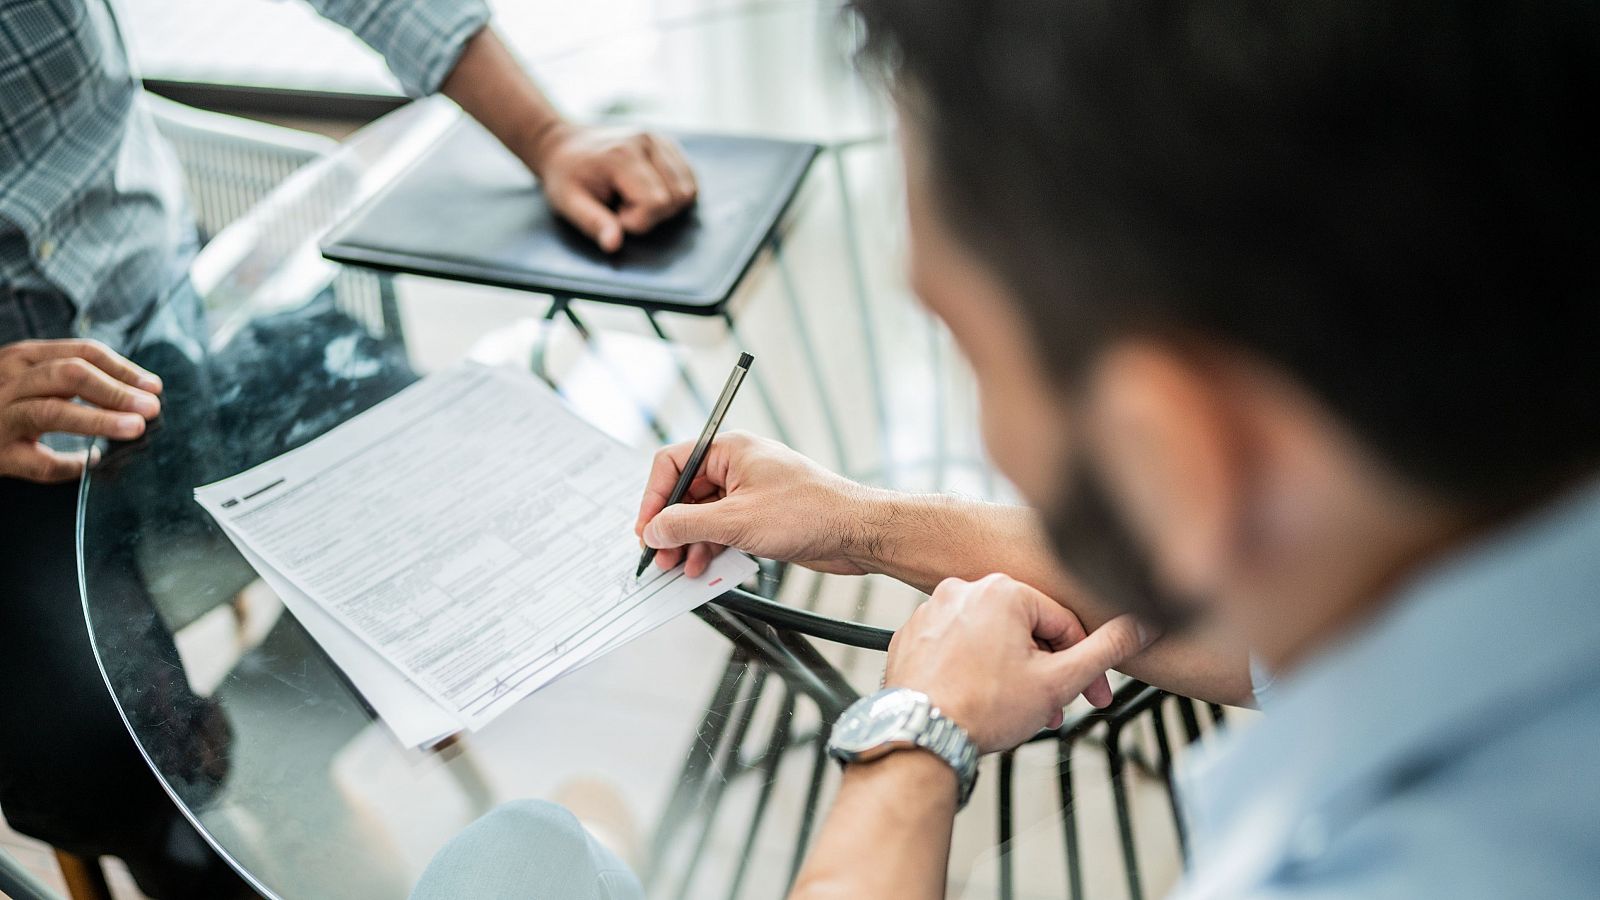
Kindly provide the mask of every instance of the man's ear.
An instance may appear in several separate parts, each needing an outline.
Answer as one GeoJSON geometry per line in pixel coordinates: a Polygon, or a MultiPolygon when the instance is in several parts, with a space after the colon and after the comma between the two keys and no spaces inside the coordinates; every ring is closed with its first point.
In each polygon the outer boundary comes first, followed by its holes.
{"type": "Polygon", "coordinates": [[[1142,339],[1116,344],[1101,356],[1090,371],[1085,406],[1088,449],[1125,521],[1146,548],[1165,589],[1181,595],[1202,596],[1215,592],[1234,553],[1242,504],[1243,452],[1230,419],[1222,381],[1211,376],[1204,364],[1158,341],[1142,339]]]}

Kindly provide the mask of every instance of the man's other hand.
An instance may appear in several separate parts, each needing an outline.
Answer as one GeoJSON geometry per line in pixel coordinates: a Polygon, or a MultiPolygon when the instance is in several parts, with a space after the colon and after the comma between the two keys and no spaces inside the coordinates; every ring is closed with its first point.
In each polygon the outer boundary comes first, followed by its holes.
{"type": "Polygon", "coordinates": [[[46,433],[56,432],[129,440],[143,435],[147,421],[160,414],[161,380],[94,340],[45,340],[19,342],[0,346],[0,475],[43,483],[65,482],[79,477],[87,460],[85,454],[65,454],[43,445],[39,439],[46,433]]]}
{"type": "Polygon", "coordinates": [[[668,137],[624,130],[582,127],[562,122],[541,139],[529,166],[541,177],[546,197],[554,209],[609,254],[621,248],[625,234],[642,234],[687,208],[695,199],[698,190],[695,177],[679,146],[668,137]]]}
{"type": "Polygon", "coordinates": [[[948,578],[913,615],[891,641],[885,677],[885,686],[910,688],[923,692],[985,752],[1014,748],[1044,728],[1060,726],[1065,708],[1080,693],[1098,708],[1107,705],[1112,697],[1105,673],[1142,649],[1148,642],[1131,616],[1115,618],[1088,635],[1075,615],[1036,589],[999,573],[971,582],[948,578]]]}
{"type": "Polygon", "coordinates": [[[670,445],[656,454],[634,530],[644,544],[658,549],[657,564],[667,569],[684,560],[690,577],[700,575],[723,548],[731,546],[765,558],[794,562],[822,572],[858,575],[866,572],[859,561],[869,555],[875,530],[869,489],[830,472],[783,444],[741,432],[721,434],[711,445],[684,502],[669,508],[664,506],[693,450],[693,442],[670,445]]]}

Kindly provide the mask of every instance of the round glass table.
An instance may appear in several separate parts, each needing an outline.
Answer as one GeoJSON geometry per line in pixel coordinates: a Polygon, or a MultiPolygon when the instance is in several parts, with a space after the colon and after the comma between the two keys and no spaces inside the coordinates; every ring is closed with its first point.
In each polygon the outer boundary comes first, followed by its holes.
{"type": "MultiPolygon", "coordinates": [[[[329,156],[306,165],[200,251],[189,276],[141,329],[130,355],[166,379],[165,412],[142,440],[108,446],[81,488],[79,542],[84,609],[102,670],[135,740],[166,787],[203,834],[262,894],[273,897],[403,898],[433,855],[466,825],[503,801],[534,796],[560,802],[609,836],[655,897],[782,897],[836,782],[821,748],[830,723],[857,694],[877,687],[882,654],[772,626],[730,598],[678,619],[531,696],[487,727],[428,751],[401,747],[339,670],[194,501],[192,490],[298,447],[424,376],[463,360],[533,366],[578,413],[623,442],[643,448],[695,436],[732,356],[748,348],[761,362],[727,425],[776,436],[853,477],[897,487],[1007,498],[978,447],[973,389],[946,336],[918,307],[903,284],[900,179],[885,103],[851,68],[854,34],[834,5],[805,2],[729,7],[680,16],[556,55],[535,67],[554,95],[573,106],[660,126],[808,138],[826,146],[787,224],[721,317],[645,316],[640,310],[342,268],[321,258],[316,245],[331,226],[386,187],[461,115],[439,99],[412,104],[364,128],[329,156]]],[[[1133,896],[1173,878],[1181,842],[1167,790],[1124,789],[1129,779],[1164,788],[1175,749],[1203,729],[1195,708],[1129,683],[1112,713],[1081,716],[1023,749],[986,762],[975,801],[957,822],[951,896],[1069,896],[1100,879],[1133,896]],[[1135,854],[1133,819],[1149,825],[1135,854]],[[1078,831],[1084,815],[1107,826],[1078,831]]],[[[888,579],[829,577],[768,564],[749,591],[801,612],[893,629],[923,596],[888,579]]]]}

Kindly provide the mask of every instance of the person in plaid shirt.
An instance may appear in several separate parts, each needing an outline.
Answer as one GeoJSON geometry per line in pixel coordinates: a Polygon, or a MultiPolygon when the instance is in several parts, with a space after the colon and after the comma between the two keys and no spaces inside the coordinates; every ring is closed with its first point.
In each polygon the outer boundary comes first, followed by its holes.
{"type": "MultiPolygon", "coordinates": [[[[0,707],[0,808],[15,828],[81,854],[122,856],[152,897],[221,896],[245,891],[169,802],[128,737],[96,669],[78,600],[73,542],[76,487],[87,457],[51,448],[40,438],[57,433],[130,439],[161,411],[161,381],[114,350],[184,278],[196,241],[176,162],[147,113],[111,0],[7,0],[0,4],[0,547],[0,678],[10,695],[0,707]]],[[[538,176],[553,207],[608,253],[694,202],[696,179],[677,145],[657,135],[585,127],[565,120],[528,77],[491,27],[485,0],[309,0],[320,14],[350,29],[382,54],[408,94],[443,92],[486,126],[538,176]]]]}

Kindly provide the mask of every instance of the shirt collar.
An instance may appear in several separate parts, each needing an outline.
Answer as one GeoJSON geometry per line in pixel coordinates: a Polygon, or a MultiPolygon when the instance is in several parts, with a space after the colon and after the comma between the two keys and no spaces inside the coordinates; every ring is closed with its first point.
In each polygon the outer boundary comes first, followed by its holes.
{"type": "Polygon", "coordinates": [[[1294,855],[1297,844],[1317,844],[1341,818],[1371,804],[1387,775],[1446,754],[1525,711],[1547,690],[1600,669],[1594,648],[1600,644],[1600,482],[1596,482],[1431,567],[1368,625],[1275,683],[1273,702],[1264,720],[1201,750],[1182,774],[1183,800],[1195,838],[1197,877],[1232,883],[1245,872],[1294,855]]]}

